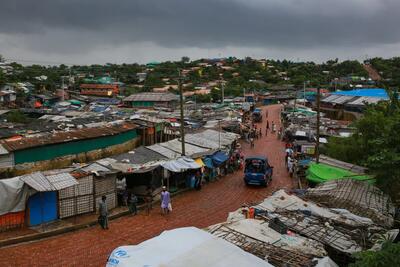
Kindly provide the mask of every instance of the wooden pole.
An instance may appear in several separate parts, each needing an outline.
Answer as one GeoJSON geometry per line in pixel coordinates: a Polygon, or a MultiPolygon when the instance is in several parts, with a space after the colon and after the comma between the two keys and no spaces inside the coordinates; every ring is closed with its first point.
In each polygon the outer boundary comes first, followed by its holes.
{"type": "Polygon", "coordinates": [[[317,127],[316,136],[317,134],[316,143],[316,152],[315,150],[316,156],[316,161],[317,165],[319,163],[320,145],[320,140],[319,142],[320,134],[320,86],[318,86],[317,91],[317,127]]]}
{"type": "Polygon", "coordinates": [[[184,119],[183,100],[183,92],[181,80],[181,73],[179,69],[178,72],[179,74],[178,81],[180,96],[180,129],[182,150],[181,152],[182,156],[185,156],[185,142],[184,123],[184,119]]]}

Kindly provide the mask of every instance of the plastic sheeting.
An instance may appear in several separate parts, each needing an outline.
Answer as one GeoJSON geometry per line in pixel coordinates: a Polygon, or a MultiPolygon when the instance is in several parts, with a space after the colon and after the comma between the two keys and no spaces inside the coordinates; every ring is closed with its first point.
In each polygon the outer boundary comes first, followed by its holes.
{"type": "Polygon", "coordinates": [[[107,263],[106,267],[137,267],[150,266],[181,267],[201,267],[205,266],[222,267],[241,266],[264,267],[272,267],[269,263],[247,252],[224,240],[218,238],[202,230],[192,227],[187,227],[164,232],[158,236],[134,246],[124,246],[116,248],[110,256],[107,263]]]}
{"type": "Polygon", "coordinates": [[[203,162],[204,162],[206,167],[210,169],[212,169],[214,166],[211,158],[207,157],[205,158],[204,158],[203,162]]]}
{"type": "Polygon", "coordinates": [[[199,158],[195,160],[196,163],[202,167],[205,166],[205,165],[201,158],[199,158]]]}
{"type": "Polygon", "coordinates": [[[185,157],[181,157],[181,158],[164,163],[161,166],[170,171],[175,172],[183,172],[189,169],[197,169],[201,167],[199,164],[198,164],[192,159],[185,157]]]}
{"type": "Polygon", "coordinates": [[[0,179],[0,215],[6,214],[10,212],[17,212],[25,210],[25,206],[26,200],[29,194],[29,190],[27,185],[19,178],[21,177],[17,177],[9,179],[0,179]]]}
{"type": "Polygon", "coordinates": [[[222,164],[228,160],[229,159],[228,155],[227,155],[223,152],[219,151],[212,155],[212,157],[213,163],[218,166],[222,164]]]}

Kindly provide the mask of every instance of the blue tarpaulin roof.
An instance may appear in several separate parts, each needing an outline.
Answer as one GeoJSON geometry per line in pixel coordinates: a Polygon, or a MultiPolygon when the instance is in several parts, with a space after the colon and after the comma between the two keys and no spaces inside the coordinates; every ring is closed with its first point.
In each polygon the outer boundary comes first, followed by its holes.
{"type": "Polygon", "coordinates": [[[228,155],[227,155],[223,152],[219,151],[212,155],[212,157],[213,163],[218,166],[219,165],[220,165],[226,161],[228,160],[228,155]]]}
{"type": "Polygon", "coordinates": [[[388,99],[388,96],[385,90],[386,89],[376,88],[361,88],[363,89],[359,89],[348,91],[338,91],[331,94],[335,95],[339,95],[352,96],[357,97],[355,96],[366,97],[374,97],[379,98],[388,99]]]}

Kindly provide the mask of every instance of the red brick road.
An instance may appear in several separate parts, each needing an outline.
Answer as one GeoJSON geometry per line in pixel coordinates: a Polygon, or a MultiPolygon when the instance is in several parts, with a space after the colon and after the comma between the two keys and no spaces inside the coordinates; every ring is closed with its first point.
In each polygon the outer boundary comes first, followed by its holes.
{"type": "MultiPolygon", "coordinates": [[[[114,248],[121,245],[136,244],[159,234],[165,230],[187,226],[205,227],[226,220],[228,212],[238,209],[242,204],[259,201],[278,189],[283,188],[292,188],[295,184],[288,176],[284,166],[284,146],[274,135],[270,134],[265,138],[265,127],[266,121],[264,115],[262,126],[264,138],[255,141],[255,148],[251,149],[247,143],[242,146],[246,156],[253,154],[258,155],[266,154],[274,168],[273,180],[267,188],[259,187],[248,187],[244,185],[242,172],[238,172],[227,176],[215,182],[205,185],[201,191],[190,191],[177,196],[172,199],[174,211],[166,217],[161,216],[158,207],[154,208],[149,216],[139,214],[138,216],[124,217],[111,221],[110,230],[105,231],[95,227],[34,242],[0,249],[0,266],[104,266],[108,256],[114,248]]],[[[278,123],[279,130],[279,113],[280,105],[268,106],[269,120],[278,123]]]]}

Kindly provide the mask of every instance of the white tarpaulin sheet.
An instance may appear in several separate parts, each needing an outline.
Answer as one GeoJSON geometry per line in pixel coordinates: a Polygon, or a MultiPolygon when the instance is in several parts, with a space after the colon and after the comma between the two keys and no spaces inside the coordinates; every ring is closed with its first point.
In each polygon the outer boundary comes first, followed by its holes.
{"type": "Polygon", "coordinates": [[[179,159],[166,162],[160,165],[164,168],[170,170],[168,171],[177,172],[183,172],[189,169],[197,169],[202,167],[198,164],[192,159],[185,157],[184,157],[179,158],[179,159]]]}
{"type": "Polygon", "coordinates": [[[17,212],[25,210],[25,205],[29,192],[28,186],[18,177],[16,177],[9,179],[0,179],[0,215],[6,214],[10,212],[17,212]]]}
{"type": "Polygon", "coordinates": [[[143,242],[135,246],[124,246],[116,248],[110,256],[107,263],[106,267],[161,267],[224,267],[241,266],[264,267],[269,267],[273,266],[261,259],[251,254],[224,240],[218,238],[202,230],[192,227],[187,227],[164,232],[160,235],[156,237],[143,242]]]}

